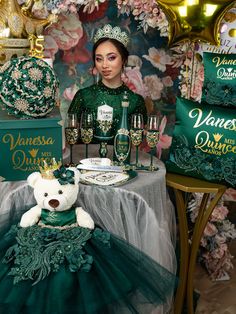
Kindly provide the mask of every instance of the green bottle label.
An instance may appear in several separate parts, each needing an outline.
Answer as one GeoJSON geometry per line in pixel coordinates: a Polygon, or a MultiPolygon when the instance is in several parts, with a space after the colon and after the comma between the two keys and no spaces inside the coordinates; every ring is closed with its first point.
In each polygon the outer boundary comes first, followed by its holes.
{"type": "Polygon", "coordinates": [[[113,108],[105,104],[103,105],[98,107],[97,112],[97,117],[95,127],[95,132],[94,137],[100,140],[107,140],[107,141],[113,138],[112,130],[113,118],[113,108]]]}
{"type": "Polygon", "coordinates": [[[129,133],[127,129],[119,129],[115,137],[114,142],[114,148],[115,156],[119,162],[128,162],[128,158],[130,153],[130,138],[129,133]]]}
{"type": "Polygon", "coordinates": [[[128,110],[129,104],[127,92],[125,91],[121,105],[123,109],[122,112],[122,116],[121,120],[120,127],[118,130],[114,140],[114,157],[121,163],[129,163],[130,159],[130,152],[131,142],[128,127],[128,110]]]}

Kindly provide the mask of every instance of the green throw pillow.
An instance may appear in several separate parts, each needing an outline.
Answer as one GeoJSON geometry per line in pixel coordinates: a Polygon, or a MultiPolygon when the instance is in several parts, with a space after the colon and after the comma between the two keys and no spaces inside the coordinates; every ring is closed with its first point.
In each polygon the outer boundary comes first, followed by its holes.
{"type": "Polygon", "coordinates": [[[177,98],[176,109],[176,121],[170,153],[166,166],[168,171],[198,178],[235,187],[236,185],[236,118],[235,109],[212,106],[207,104],[201,104],[185,99],[177,98]]]}
{"type": "Polygon", "coordinates": [[[224,106],[232,106],[236,107],[236,54],[223,54],[209,53],[205,52],[203,55],[204,71],[204,81],[202,93],[202,101],[206,101],[208,104],[224,106]]]}

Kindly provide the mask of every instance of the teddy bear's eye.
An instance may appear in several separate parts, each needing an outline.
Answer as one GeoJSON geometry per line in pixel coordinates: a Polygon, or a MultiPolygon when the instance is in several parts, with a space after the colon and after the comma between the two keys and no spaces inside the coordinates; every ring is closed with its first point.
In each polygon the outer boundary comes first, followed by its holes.
{"type": "Polygon", "coordinates": [[[59,189],[58,194],[63,194],[63,192],[64,191],[60,190],[59,189]]]}
{"type": "Polygon", "coordinates": [[[44,196],[47,197],[48,195],[48,193],[44,193],[44,196]]]}

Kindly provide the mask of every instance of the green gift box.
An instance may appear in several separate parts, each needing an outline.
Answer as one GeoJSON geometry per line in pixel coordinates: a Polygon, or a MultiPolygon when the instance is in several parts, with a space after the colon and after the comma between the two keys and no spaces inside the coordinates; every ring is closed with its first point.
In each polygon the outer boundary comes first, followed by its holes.
{"type": "Polygon", "coordinates": [[[7,181],[25,180],[28,176],[31,173],[39,170],[39,165],[41,165],[43,160],[50,162],[54,157],[57,161],[62,160],[62,119],[58,109],[54,109],[46,118],[21,120],[13,116],[9,115],[6,111],[0,111],[0,176],[4,178],[7,181]]]}

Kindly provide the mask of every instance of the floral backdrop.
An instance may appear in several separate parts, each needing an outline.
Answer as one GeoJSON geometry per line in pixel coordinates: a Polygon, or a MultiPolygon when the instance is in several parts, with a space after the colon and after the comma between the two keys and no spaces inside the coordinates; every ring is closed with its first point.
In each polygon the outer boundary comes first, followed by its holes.
{"type": "MultiPolygon", "coordinates": [[[[110,1],[106,0],[52,0],[46,1],[42,0],[43,6],[35,5],[34,14],[42,17],[49,12],[60,13],[58,22],[45,30],[45,39],[46,45],[45,56],[54,59],[54,68],[59,76],[61,96],[61,110],[64,117],[74,95],[78,89],[91,85],[97,79],[93,70],[91,56],[92,39],[97,28],[101,27],[107,23],[119,25],[129,33],[132,40],[129,47],[130,55],[128,65],[123,76],[123,80],[131,89],[144,97],[148,111],[154,110],[161,116],[160,135],[160,141],[157,146],[157,156],[165,160],[168,155],[168,149],[171,144],[171,136],[173,132],[175,119],[175,99],[176,95],[195,100],[200,102],[204,75],[204,70],[202,62],[202,51],[219,51],[231,53],[236,51],[235,38],[229,37],[229,27],[235,27],[236,21],[236,8],[231,9],[226,15],[221,30],[221,47],[216,47],[205,44],[184,43],[168,49],[168,24],[167,19],[155,0],[125,0],[110,1]]],[[[150,148],[144,142],[141,148],[148,152],[150,148]]]]}
{"type": "MultiPolygon", "coordinates": [[[[180,51],[172,51],[167,48],[168,23],[163,13],[157,6],[155,1],[151,1],[149,6],[147,1],[145,8],[143,6],[137,11],[133,5],[123,5],[121,1],[117,1],[117,6],[115,1],[96,1],[97,6],[85,6],[81,7],[74,5],[69,6],[70,10],[70,14],[68,14],[68,4],[66,7],[66,2],[61,3],[60,8],[54,8],[61,11],[58,22],[45,30],[45,39],[46,45],[45,56],[54,59],[54,68],[59,76],[61,95],[61,108],[63,115],[67,110],[69,105],[74,95],[77,90],[92,84],[97,77],[93,75],[91,55],[92,39],[97,28],[102,26],[107,23],[115,25],[119,25],[129,33],[132,39],[129,47],[130,55],[128,64],[123,77],[124,82],[134,91],[142,95],[146,100],[146,106],[149,111],[154,110],[158,112],[162,117],[161,126],[161,137],[157,149],[157,153],[160,158],[162,148],[168,148],[171,143],[171,135],[174,127],[175,111],[175,96],[180,93],[179,86],[180,63],[184,61],[178,55],[180,51]],[[141,14],[145,9],[146,15],[141,14]],[[152,16],[147,12],[152,11],[152,16]]],[[[148,147],[144,145],[143,150],[148,150],[148,147]]]]}
{"type": "MultiPolygon", "coordinates": [[[[147,110],[157,112],[160,117],[160,138],[156,152],[158,157],[165,160],[171,143],[175,120],[175,99],[177,95],[200,102],[204,75],[204,69],[202,61],[202,55],[204,51],[227,53],[236,53],[236,37],[230,36],[229,29],[236,29],[236,6],[227,12],[221,24],[221,46],[217,47],[198,42],[194,43],[182,43],[168,49],[168,24],[167,19],[155,0],[119,0],[115,1],[101,0],[42,0],[36,2],[32,9],[35,16],[47,16],[48,12],[60,13],[58,22],[45,30],[45,56],[54,59],[54,68],[60,80],[61,106],[61,112],[64,117],[72,99],[77,90],[92,84],[98,79],[93,70],[91,55],[92,40],[95,30],[107,23],[119,25],[129,33],[132,40],[129,48],[130,54],[129,61],[122,79],[131,89],[145,98],[147,110]]],[[[227,242],[236,237],[235,227],[227,220],[228,209],[222,203],[216,207],[202,237],[200,258],[213,279],[221,278],[232,268],[232,257],[229,252],[227,242]]],[[[192,222],[194,222],[199,206],[200,195],[193,195],[194,205],[190,204],[190,214],[192,222]]],[[[224,196],[224,200],[236,200],[236,190],[228,189],[224,196]]],[[[147,152],[148,148],[144,143],[141,148],[147,152]]],[[[26,0],[17,0],[22,4],[26,0]]]]}

